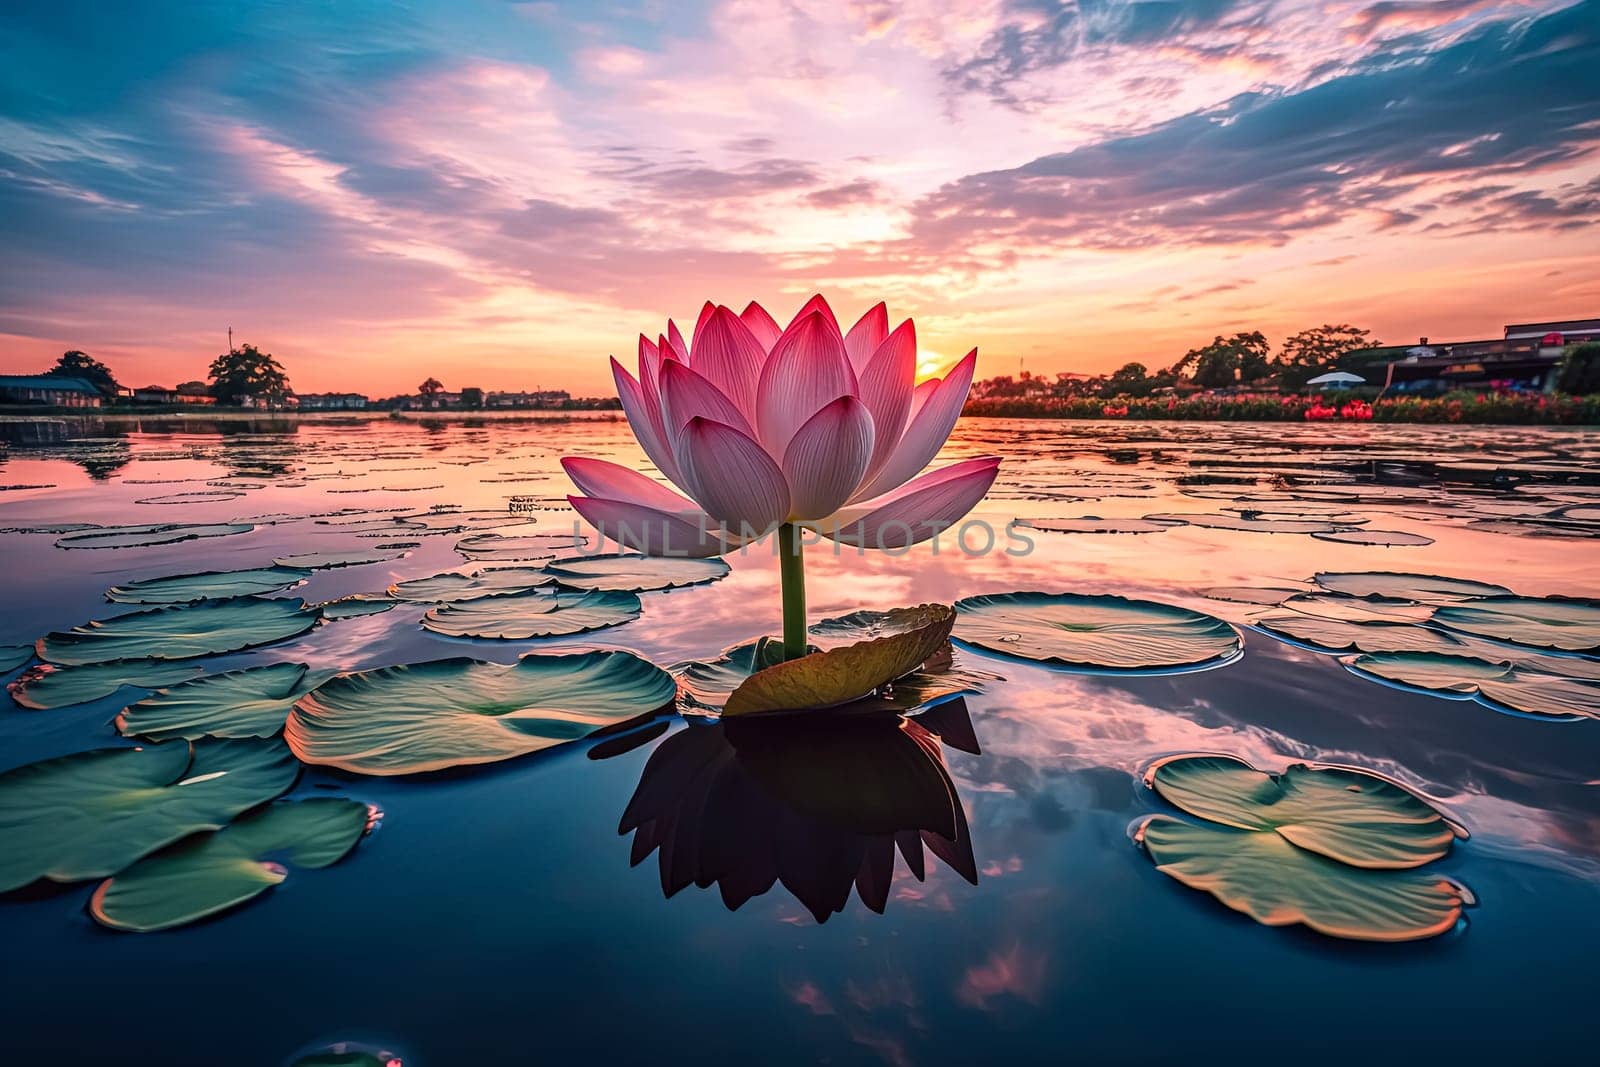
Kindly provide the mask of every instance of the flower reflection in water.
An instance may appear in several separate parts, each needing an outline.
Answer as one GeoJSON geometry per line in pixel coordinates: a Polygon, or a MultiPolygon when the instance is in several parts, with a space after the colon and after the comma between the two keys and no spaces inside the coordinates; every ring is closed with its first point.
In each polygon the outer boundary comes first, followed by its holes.
{"type": "Polygon", "coordinates": [[[846,907],[853,885],[864,905],[881,914],[888,900],[897,850],[914,877],[924,880],[929,852],[975,886],[978,879],[965,813],[942,756],[943,745],[975,754],[980,752],[964,700],[957,696],[910,719],[885,712],[755,716],[690,726],[665,739],[652,753],[619,825],[619,834],[634,833],[631,862],[636,865],[657,852],[662,889],[668,898],[687,886],[718,887],[728,909],[735,910],[780,882],[820,923],[846,907]]]}

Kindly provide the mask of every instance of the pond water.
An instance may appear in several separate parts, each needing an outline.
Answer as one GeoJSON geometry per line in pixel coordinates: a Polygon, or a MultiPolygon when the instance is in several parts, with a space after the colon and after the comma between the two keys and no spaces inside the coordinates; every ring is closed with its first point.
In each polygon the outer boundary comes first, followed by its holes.
{"type": "MultiPolygon", "coordinates": [[[[648,854],[618,827],[636,792],[658,807],[680,804],[682,733],[715,728],[674,715],[629,741],[587,739],[501,763],[418,776],[370,777],[310,766],[289,795],[351,797],[381,810],[381,820],[340,863],[302,870],[244,906],[182,928],[137,935],[102,928],[86,908],[95,881],[41,882],[0,897],[0,1062],[276,1065],[341,1040],[394,1051],[408,1067],[592,1057],[598,1062],[961,1063],[983,1060],[1203,1061],[1251,1054],[1313,1061],[1576,1060],[1592,1052],[1593,1023],[1582,1008],[1600,942],[1600,723],[1543,719],[1380,684],[1331,655],[1251,625],[1284,609],[1203,595],[1222,586],[1306,591],[1318,572],[1410,572],[1494,583],[1524,596],[1600,597],[1600,434],[1582,430],[1401,426],[964,422],[944,456],[1003,455],[1000,481],[974,515],[1001,533],[992,552],[981,529],[895,555],[811,547],[806,561],[812,619],[1017,590],[1123,595],[1196,609],[1238,626],[1245,654],[1211,670],[1171,674],[1071,672],[958,647],[957,666],[994,676],[964,698],[973,738],[950,722],[934,729],[965,818],[971,863],[929,854],[922,881],[898,858],[878,915],[832,870],[825,845],[782,828],[766,802],[731,794],[682,800],[676,855],[648,854]],[[1273,773],[1303,760],[1375,771],[1425,798],[1468,832],[1433,869],[1471,890],[1463,920],[1441,937],[1397,944],[1336,940],[1297,926],[1264,926],[1159,872],[1131,835],[1142,818],[1175,810],[1142,781],[1152,763],[1182,753],[1227,753],[1273,773]],[[730,911],[722,887],[692,884],[683,834],[774,859],[783,881],[730,911]]],[[[466,559],[459,541],[574,530],[558,458],[571,453],[644,463],[624,422],[592,417],[558,422],[353,422],[95,429],[92,435],[11,447],[0,467],[4,594],[0,646],[141,609],[107,601],[105,590],[144,578],[268,567],[275,558],[352,551],[395,558],[320,570],[278,595],[325,603],[446,571],[543,563],[466,559]],[[150,545],[150,530],[102,539],[123,547],[73,547],[76,526],[195,525],[212,535],[150,545]]],[[[332,621],[273,644],[205,658],[206,672],[283,661],[345,672],[459,656],[509,664],[526,652],[624,648],[664,667],[778,630],[777,562],[763,543],[713,583],[642,594],[638,619],[566,638],[497,641],[445,637],[420,626],[426,602],[332,621]]],[[[129,687],[74,706],[0,710],[0,770],[88,749],[126,745],[111,720],[148,691],[129,687]]],[[[1573,678],[1600,678],[1593,658],[1567,658],[1573,678]]],[[[841,758],[839,775],[870,773],[871,761],[841,758]]]]}

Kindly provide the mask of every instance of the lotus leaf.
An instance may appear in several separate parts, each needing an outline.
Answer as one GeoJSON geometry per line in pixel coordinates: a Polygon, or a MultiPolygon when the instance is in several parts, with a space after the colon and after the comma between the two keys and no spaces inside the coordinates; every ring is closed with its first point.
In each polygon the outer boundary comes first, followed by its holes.
{"type": "Polygon", "coordinates": [[[731,569],[724,560],[713,558],[650,557],[633,554],[614,554],[568,558],[546,565],[543,570],[560,584],[573,588],[615,590],[635,592],[651,591],[712,582],[727,575],[731,569]]]}
{"type": "Polygon", "coordinates": [[[487,596],[526,592],[555,580],[540,567],[510,567],[497,569],[485,569],[466,574],[447,572],[428,577],[403,581],[389,586],[388,595],[401,600],[428,603],[450,603],[475,599],[487,596]]]}
{"type": "Polygon", "coordinates": [[[194,539],[242,534],[255,529],[250,523],[174,524],[168,523],[102,527],[67,534],[57,539],[56,546],[65,549],[102,549],[140,547],[168,544],[194,539]]]}
{"type": "Polygon", "coordinates": [[[26,645],[0,645],[0,674],[7,673],[29,662],[34,657],[34,648],[32,644],[26,645]]]}
{"type": "Polygon", "coordinates": [[[41,664],[31,668],[10,685],[11,696],[19,706],[35,710],[48,710],[100,699],[116,692],[124,686],[151,688],[173,684],[192,677],[200,668],[190,663],[142,659],[69,667],[41,664]]]}
{"type": "Polygon", "coordinates": [[[217,829],[242,812],[279,796],[293,785],[300,768],[282,742],[228,740],[190,744],[183,741],[137,748],[100,749],[38,762],[0,774],[0,893],[43,879],[65,882],[110,876],[151,852],[195,832],[217,829]]]}
{"type": "Polygon", "coordinates": [[[286,588],[305,580],[310,574],[309,570],[276,566],[249,570],[208,572],[140,580],[112,588],[106,592],[107,599],[114,602],[133,604],[173,604],[266,593],[286,588]]]}
{"type": "Polygon", "coordinates": [[[1600,718],[1600,681],[1576,678],[1505,662],[1493,662],[1475,657],[1434,653],[1391,653],[1360,656],[1347,665],[1352,672],[1385,683],[1459,699],[1475,699],[1493,708],[1527,714],[1562,719],[1582,717],[1600,718]]]}
{"type": "Polygon", "coordinates": [[[511,640],[571,635],[622,624],[638,617],[641,607],[638,595],[629,592],[591,590],[587,591],[532,592],[491,596],[436,606],[423,615],[422,625],[430,631],[452,637],[511,640]]]}
{"type": "Polygon", "coordinates": [[[1324,572],[1314,576],[1317,585],[1328,591],[1356,597],[1374,596],[1426,602],[1452,601],[1465,598],[1509,594],[1510,590],[1483,582],[1432,575],[1396,572],[1324,572]]]}
{"type": "Polygon", "coordinates": [[[57,664],[78,665],[139,658],[180,659],[240,650],[280,641],[308,631],[319,621],[318,612],[306,608],[300,599],[273,599],[242,597],[155,608],[83,624],[68,631],[47,634],[36,643],[40,658],[57,664]]]}
{"type": "Polygon", "coordinates": [[[196,678],[160,691],[122,710],[114,722],[122,735],[160,741],[173,738],[228,737],[270,737],[280,733],[297,698],[337,673],[332,670],[312,670],[303,663],[275,663],[196,678]]]}
{"type": "Polygon", "coordinates": [[[955,636],[961,642],[990,651],[1079,670],[1145,673],[1175,671],[1218,665],[1240,656],[1243,646],[1237,630],[1222,620],[1187,608],[1118,596],[1018,592],[970,597],[958,602],[955,636]]]}
{"type": "Polygon", "coordinates": [[[314,606],[324,620],[335,621],[368,616],[386,612],[397,606],[399,602],[382,595],[373,595],[361,594],[322,603],[314,606]]]}
{"type": "Polygon", "coordinates": [[[141,860],[99,885],[90,901],[90,914],[102,925],[131,932],[152,932],[181,926],[240,905],[287,879],[287,870],[267,857],[280,856],[296,867],[312,869],[330,866],[350,853],[368,826],[369,808],[359,801],[328,796],[309,799],[278,801],[214,833],[192,837],[174,847],[141,860]]]}
{"type": "Polygon", "coordinates": [[[373,551],[356,549],[301,553],[277,558],[274,566],[315,570],[365,565],[393,561],[403,558],[407,553],[402,551],[373,551]]]}
{"type": "Polygon", "coordinates": [[[672,703],[676,688],[669,674],[626,651],[599,651],[566,655],[526,655],[510,666],[458,658],[342,674],[298,700],[284,733],[300,760],[370,775],[408,774],[503,760],[555,746],[656,711],[672,703]]]}
{"type": "Polygon", "coordinates": [[[1600,654],[1600,601],[1557,597],[1536,598],[1509,596],[1497,596],[1468,600],[1438,608],[1432,622],[1451,630],[1530,648],[1595,655],[1600,654]]]}

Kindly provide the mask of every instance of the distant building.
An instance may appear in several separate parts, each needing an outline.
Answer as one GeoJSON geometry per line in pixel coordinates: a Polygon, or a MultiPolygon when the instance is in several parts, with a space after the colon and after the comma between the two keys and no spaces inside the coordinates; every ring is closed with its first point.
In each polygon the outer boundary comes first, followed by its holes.
{"type": "Polygon", "coordinates": [[[1567,345],[1600,340],[1600,318],[1507,325],[1502,338],[1441,343],[1422,338],[1419,344],[1406,349],[1403,356],[1389,363],[1385,387],[1390,393],[1438,393],[1457,389],[1477,391],[1552,391],[1560,361],[1567,345]]]}
{"type": "Polygon", "coordinates": [[[494,408],[550,408],[559,407],[571,400],[570,394],[563,390],[542,390],[533,392],[517,391],[492,391],[486,394],[484,400],[485,407],[494,408]]]}
{"type": "Polygon", "coordinates": [[[0,375],[0,403],[13,404],[29,404],[68,407],[99,407],[102,403],[102,394],[94,385],[82,379],[47,375],[20,376],[16,375],[0,375]]]}
{"type": "Polygon", "coordinates": [[[297,393],[300,410],[364,410],[369,405],[369,398],[365,395],[357,393],[297,393]]]}
{"type": "Polygon", "coordinates": [[[155,384],[131,390],[131,401],[136,404],[186,404],[207,405],[215,403],[215,399],[206,392],[203,383],[185,383],[176,389],[169,389],[155,384]],[[192,389],[193,385],[201,385],[201,391],[197,393],[192,389]]]}
{"type": "Polygon", "coordinates": [[[409,398],[406,403],[406,407],[414,409],[429,410],[452,410],[462,408],[461,393],[442,390],[430,393],[419,393],[409,398]]]}

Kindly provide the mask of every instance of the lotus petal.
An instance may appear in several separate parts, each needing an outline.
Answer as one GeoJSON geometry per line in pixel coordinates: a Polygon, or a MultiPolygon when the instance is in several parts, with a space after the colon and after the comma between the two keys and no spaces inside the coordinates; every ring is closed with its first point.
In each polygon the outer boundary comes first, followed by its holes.
{"type": "Polygon", "coordinates": [[[844,396],[826,405],[802,425],[791,440],[782,460],[782,474],[789,487],[789,520],[820,520],[832,515],[853,494],[866,470],[873,450],[873,422],[867,407],[854,397],[844,396]]]}
{"type": "Polygon", "coordinates": [[[871,414],[874,430],[873,450],[865,476],[874,477],[898,447],[911,413],[917,352],[914,324],[907,319],[887,337],[858,370],[860,398],[871,414]]]}
{"type": "Polygon", "coordinates": [[[601,540],[609,539],[623,546],[648,555],[675,556],[693,558],[721,555],[738,547],[743,543],[738,537],[724,534],[716,520],[703,513],[688,517],[628,502],[576,496],[569,496],[568,501],[597,531],[601,540]]]}
{"type": "Polygon", "coordinates": [[[858,385],[836,327],[818,311],[799,317],[775,344],[763,367],[757,393],[757,426],[760,442],[771,456],[782,456],[799,427],[825,405],[842,396],[858,394],[858,385]]]}
{"type": "MultiPolygon", "coordinates": [[[[707,379],[683,364],[671,363],[664,367],[662,377],[662,407],[667,436],[674,449],[674,457],[682,471],[681,441],[686,425],[698,418],[732,427],[746,437],[754,438],[756,433],[747,417],[737,404],[707,379]]],[[[692,483],[683,482],[684,486],[692,491],[692,483]]]]}
{"type": "Polygon", "coordinates": [[[766,348],[745,323],[728,308],[720,307],[703,317],[695,332],[691,366],[733,404],[747,422],[756,418],[756,395],[762,367],[766,358],[766,348]]]}
{"type": "Polygon", "coordinates": [[[845,351],[858,375],[888,335],[888,316],[886,306],[882,301],[866,311],[844,336],[845,351]]]}
{"type": "Polygon", "coordinates": [[[818,526],[820,534],[831,539],[852,546],[893,550],[925,541],[953,526],[983,498],[998,473],[999,458],[978,457],[928,473],[888,495],[843,508],[818,526]]]}
{"type": "Polygon", "coordinates": [[[947,377],[927,393],[920,407],[915,410],[904,433],[878,472],[854,497],[858,500],[867,500],[889,492],[904,484],[930,463],[946,442],[965,404],[976,363],[975,349],[957,365],[947,377]]]}
{"type": "MultiPolygon", "coordinates": [[[[612,357],[611,364],[619,398],[626,417],[642,449],[659,470],[672,481],[677,482],[677,468],[667,436],[653,381],[648,390],[612,357]]],[[[651,344],[641,337],[641,376],[644,375],[644,346],[651,344]]]]}
{"type": "Polygon", "coordinates": [[[526,655],[511,666],[457,658],[343,674],[299,700],[284,735],[300,760],[369,775],[408,774],[503,760],[555,746],[660,710],[672,702],[676,687],[666,672],[626,651],[603,651],[564,655],[526,655]]]}
{"type": "Polygon", "coordinates": [[[751,301],[740,315],[740,319],[763,347],[764,352],[770,352],[783,332],[776,320],[757,302],[751,301]]]}
{"type": "Polygon", "coordinates": [[[790,511],[790,492],[781,469],[754,439],[734,427],[697,417],[686,425],[678,440],[676,453],[686,488],[710,517],[745,535],[747,530],[760,535],[785,519],[790,511]]]}

